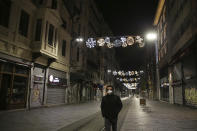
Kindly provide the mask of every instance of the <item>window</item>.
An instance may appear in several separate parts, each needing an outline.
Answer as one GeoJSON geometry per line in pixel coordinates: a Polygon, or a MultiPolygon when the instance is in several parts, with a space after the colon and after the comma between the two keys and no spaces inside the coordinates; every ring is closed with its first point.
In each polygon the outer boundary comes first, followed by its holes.
{"type": "Polygon", "coordinates": [[[57,9],[57,0],[52,0],[52,9],[57,9]]]}
{"type": "Polygon", "coordinates": [[[45,42],[47,42],[48,29],[48,21],[46,21],[46,25],[45,34],[45,42]]]}
{"type": "Polygon", "coordinates": [[[5,26],[3,27],[8,27],[9,20],[10,12],[11,3],[10,0],[1,0],[0,3],[0,25],[5,26]]]}
{"type": "Polygon", "coordinates": [[[79,47],[77,47],[77,61],[79,61],[79,51],[80,51],[79,47]]]}
{"type": "Polygon", "coordinates": [[[49,26],[48,42],[48,44],[52,46],[53,44],[53,37],[54,31],[54,27],[51,23],[49,26]]]}
{"type": "Polygon", "coordinates": [[[54,47],[56,47],[57,37],[57,28],[55,31],[55,38],[54,43],[54,47]]]}
{"type": "Polygon", "coordinates": [[[62,56],[66,56],[66,40],[63,40],[62,45],[62,56]]]}
{"type": "Polygon", "coordinates": [[[23,10],[21,10],[20,22],[19,27],[19,33],[24,36],[27,37],[28,33],[29,18],[29,14],[27,13],[23,10]]]}
{"type": "Polygon", "coordinates": [[[41,37],[41,33],[42,23],[42,19],[38,19],[36,25],[35,39],[36,41],[40,41],[41,37]]]}
{"type": "Polygon", "coordinates": [[[62,17],[62,22],[63,22],[62,26],[65,30],[67,26],[67,23],[62,17]]]}

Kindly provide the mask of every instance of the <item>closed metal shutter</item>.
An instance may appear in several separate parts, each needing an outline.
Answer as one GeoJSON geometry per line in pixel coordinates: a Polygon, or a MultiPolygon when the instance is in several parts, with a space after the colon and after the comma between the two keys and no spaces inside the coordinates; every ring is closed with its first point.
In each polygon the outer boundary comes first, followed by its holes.
{"type": "Polygon", "coordinates": [[[182,90],[182,86],[175,86],[174,89],[174,100],[175,104],[181,104],[182,106],[183,102],[182,90]]]}
{"type": "Polygon", "coordinates": [[[48,88],[47,91],[47,104],[52,105],[58,104],[62,104],[65,103],[65,89],[57,88],[48,88]]]}

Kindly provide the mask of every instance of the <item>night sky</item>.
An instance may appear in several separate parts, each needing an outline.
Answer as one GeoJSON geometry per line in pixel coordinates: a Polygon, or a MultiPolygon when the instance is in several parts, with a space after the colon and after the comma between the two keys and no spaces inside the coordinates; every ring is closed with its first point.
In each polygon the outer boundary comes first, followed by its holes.
{"type": "MultiPolygon", "coordinates": [[[[158,0],[95,0],[97,4],[99,9],[102,13],[106,22],[107,22],[115,36],[128,35],[137,35],[144,36],[145,33],[152,29],[152,26],[157,6],[158,0]]],[[[117,50],[116,57],[119,62],[122,70],[130,70],[142,68],[145,62],[145,48],[141,48],[134,46],[135,47],[120,48],[116,48],[117,50]]]]}

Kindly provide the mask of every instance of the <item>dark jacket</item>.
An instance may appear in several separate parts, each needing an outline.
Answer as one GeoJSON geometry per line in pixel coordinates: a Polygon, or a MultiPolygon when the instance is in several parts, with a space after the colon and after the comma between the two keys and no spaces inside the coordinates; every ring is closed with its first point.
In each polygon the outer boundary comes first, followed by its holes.
{"type": "Polygon", "coordinates": [[[122,108],[122,103],[119,96],[112,94],[108,95],[107,95],[102,98],[101,107],[102,116],[109,119],[116,119],[118,116],[118,114],[122,108]]]}

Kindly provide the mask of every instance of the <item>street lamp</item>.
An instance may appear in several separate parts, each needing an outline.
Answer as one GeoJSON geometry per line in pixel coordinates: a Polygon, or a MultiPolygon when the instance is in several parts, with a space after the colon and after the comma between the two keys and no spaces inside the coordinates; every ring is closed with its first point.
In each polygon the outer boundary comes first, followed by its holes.
{"type": "Polygon", "coordinates": [[[154,41],[155,43],[155,48],[156,62],[156,83],[157,93],[157,97],[160,101],[160,82],[158,81],[160,81],[159,77],[159,73],[158,58],[158,51],[157,38],[157,34],[153,32],[150,32],[152,33],[148,33],[146,36],[146,39],[149,41],[154,41]]]}
{"type": "Polygon", "coordinates": [[[77,37],[79,38],[76,38],[76,42],[80,43],[84,41],[85,40],[81,37],[77,37]]]}

